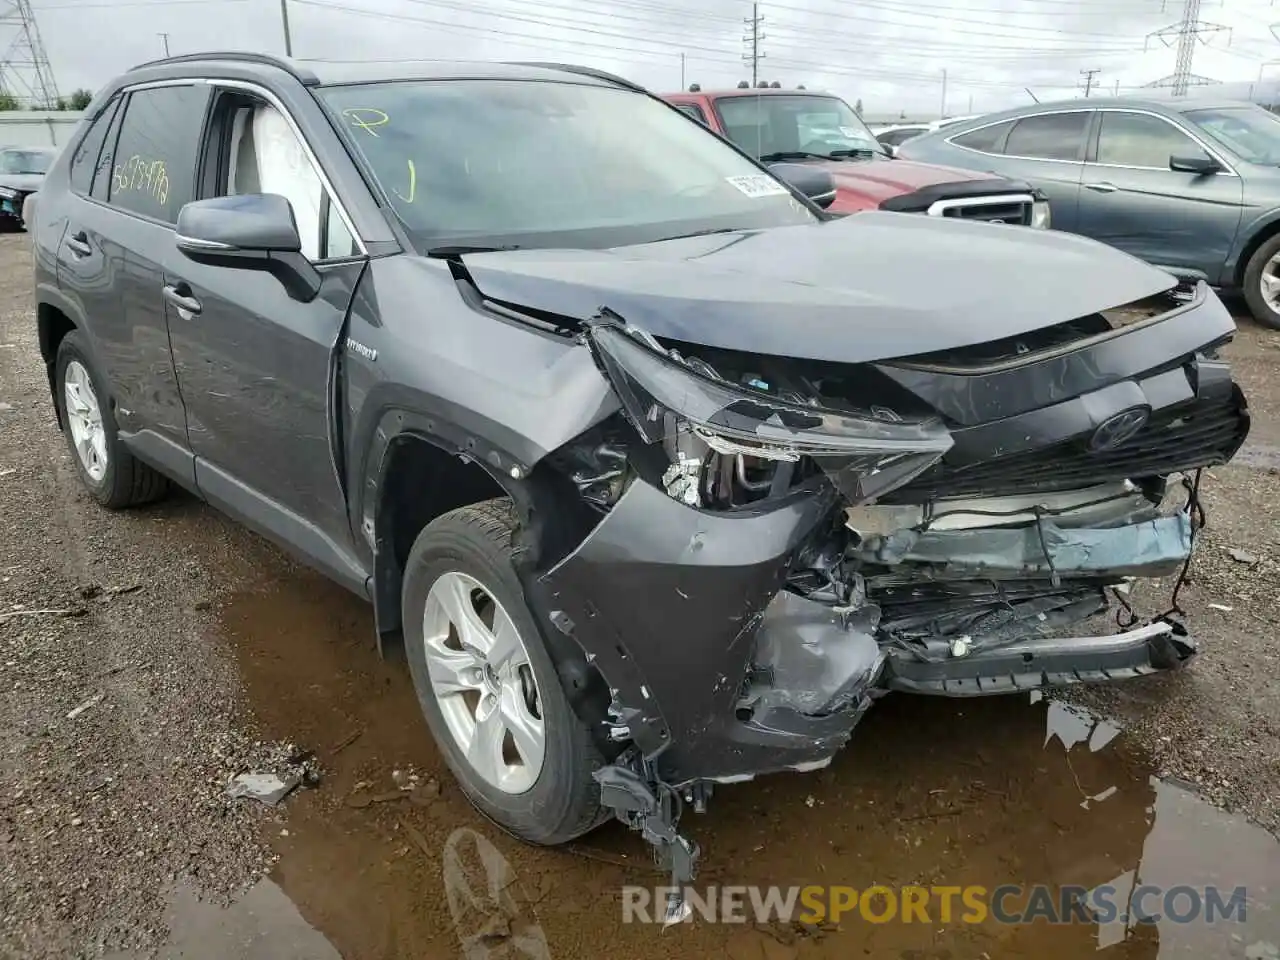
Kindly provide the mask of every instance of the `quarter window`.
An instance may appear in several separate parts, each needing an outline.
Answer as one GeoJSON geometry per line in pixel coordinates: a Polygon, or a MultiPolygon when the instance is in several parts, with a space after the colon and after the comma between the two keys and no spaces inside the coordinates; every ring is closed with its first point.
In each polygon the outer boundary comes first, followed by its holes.
{"type": "Polygon", "coordinates": [[[1005,155],[1056,160],[1076,160],[1080,158],[1090,114],[1084,110],[1075,112],[1038,115],[1017,120],[1009,134],[1005,149],[1005,155]]]}
{"type": "Polygon", "coordinates": [[[1001,152],[1000,148],[1006,134],[1012,126],[1015,121],[1009,120],[984,127],[954,136],[950,140],[953,144],[973,150],[988,153],[997,154],[1001,152]]]}
{"type": "Polygon", "coordinates": [[[128,100],[111,171],[108,201],[113,206],[168,223],[175,223],[179,209],[193,198],[195,168],[209,90],[206,85],[150,87],[134,91],[128,100]]]}
{"type": "Polygon", "coordinates": [[[1099,135],[1097,161],[1106,164],[1168,169],[1171,156],[1205,156],[1204,150],[1188,136],[1164,119],[1146,114],[1103,111],[1099,135]]]}

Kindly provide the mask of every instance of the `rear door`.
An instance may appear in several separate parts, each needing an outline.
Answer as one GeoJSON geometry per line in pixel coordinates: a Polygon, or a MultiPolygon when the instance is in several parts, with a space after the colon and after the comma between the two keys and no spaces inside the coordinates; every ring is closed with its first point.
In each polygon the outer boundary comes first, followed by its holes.
{"type": "MultiPolygon", "coordinates": [[[[109,118],[86,194],[84,157],[73,158],[73,198],[59,250],[58,281],[86,325],[111,390],[121,436],[138,454],[189,481],[192,474],[184,411],[170,352],[163,287],[164,264],[176,254],[173,225],[183,204],[192,199],[199,142],[210,89],[201,83],[167,81],[130,90],[102,117],[109,118]]],[[[97,134],[97,124],[83,145],[87,150],[97,134]]]]}
{"type": "Polygon", "coordinates": [[[1170,157],[1208,157],[1207,147],[1184,128],[1161,115],[1133,110],[1105,109],[1099,112],[1098,130],[1081,184],[1079,232],[1160,266],[1194,269],[1216,278],[1233,245],[1242,213],[1243,194],[1242,181],[1221,157],[1216,157],[1225,169],[1215,174],[1197,174],[1170,170],[1170,157]]]}
{"type": "MultiPolygon", "coordinates": [[[[1050,201],[1053,228],[1079,233],[1079,213],[1080,181],[1084,166],[1091,109],[1083,108],[1020,117],[1009,127],[1000,148],[1004,156],[992,168],[1007,177],[1026,180],[1043,191],[1050,201]]],[[[962,137],[953,141],[960,145],[962,137]]]]}

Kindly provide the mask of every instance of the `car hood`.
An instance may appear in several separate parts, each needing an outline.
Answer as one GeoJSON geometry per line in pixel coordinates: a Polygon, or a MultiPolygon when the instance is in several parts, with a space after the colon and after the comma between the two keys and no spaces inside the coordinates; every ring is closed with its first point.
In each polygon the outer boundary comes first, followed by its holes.
{"type": "Polygon", "coordinates": [[[918,189],[936,184],[978,180],[999,179],[993,175],[970,170],[964,170],[904,160],[825,161],[822,165],[830,171],[838,189],[850,191],[878,204],[888,198],[913,192],[918,189]]]}
{"type": "Polygon", "coordinates": [[[482,296],[509,305],[586,321],[606,307],[655,336],[707,346],[780,356],[847,362],[864,362],[953,348],[1013,336],[1140,299],[1174,286],[1172,276],[1112,248],[1072,234],[879,211],[871,211],[811,225],[681,239],[603,250],[552,249],[468,254],[462,260],[482,296]]]}
{"type": "Polygon", "coordinates": [[[28,193],[38,191],[44,181],[44,175],[38,174],[0,174],[0,186],[28,193]]]}

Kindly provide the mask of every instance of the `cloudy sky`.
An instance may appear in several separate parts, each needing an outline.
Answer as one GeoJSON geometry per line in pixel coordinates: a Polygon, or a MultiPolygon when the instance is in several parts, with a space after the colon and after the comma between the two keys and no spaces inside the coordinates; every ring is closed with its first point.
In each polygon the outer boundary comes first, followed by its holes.
{"type": "MultiPolygon", "coordinates": [[[[852,102],[862,99],[868,117],[938,113],[943,104],[943,70],[947,76],[945,105],[949,114],[983,111],[1029,102],[1027,87],[1042,101],[1077,95],[1083,69],[1098,69],[1096,90],[1128,92],[1174,71],[1175,48],[1147,35],[1181,18],[1182,0],[1177,0],[1045,0],[761,0],[760,78],[833,90],[852,102]]],[[[321,59],[549,59],[582,63],[618,72],[659,92],[697,81],[705,88],[734,85],[751,74],[742,57],[751,0],[373,0],[288,0],[295,57],[321,59]]],[[[60,91],[95,86],[137,62],[163,55],[165,32],[173,54],[218,48],[284,52],[279,0],[32,0],[60,91]]],[[[1274,0],[1202,0],[1201,19],[1231,28],[1204,35],[1194,57],[1195,74],[1273,89],[1280,87],[1280,43],[1270,30],[1280,19],[1274,0]]],[[[0,43],[12,39],[14,27],[0,24],[0,43]]]]}

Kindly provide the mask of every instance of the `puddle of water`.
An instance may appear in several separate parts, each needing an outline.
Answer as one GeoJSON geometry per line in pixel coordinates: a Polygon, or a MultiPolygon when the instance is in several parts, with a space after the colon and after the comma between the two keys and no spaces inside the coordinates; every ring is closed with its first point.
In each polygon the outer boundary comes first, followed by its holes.
{"type": "MultiPolygon", "coordinates": [[[[508,837],[478,816],[457,789],[430,741],[404,667],[377,659],[368,607],[310,573],[283,572],[259,591],[240,595],[222,614],[223,630],[236,649],[249,698],[267,733],[317,749],[327,774],[321,787],[287,800],[288,836],[272,839],[282,857],[273,879],[305,919],[345,960],[429,960],[460,956],[462,934],[473,947],[465,957],[566,960],[610,954],[643,960],[697,956],[758,960],[884,956],[922,958],[1066,958],[1101,949],[1121,960],[1210,957],[1280,960],[1280,844],[1262,829],[1214,809],[1184,789],[1157,779],[1144,752],[1114,725],[1070,705],[1039,696],[958,701],[892,695],[877,705],[831,768],[816,774],[778,776],[718,790],[705,817],[688,814],[684,827],[705,850],[697,885],[984,886],[1045,884],[1055,897],[1065,884],[1088,889],[1139,884],[1223,888],[1224,900],[1240,885],[1249,891],[1245,919],[1203,923],[1020,925],[943,923],[934,909],[929,923],[869,923],[854,913],[818,936],[699,921],[670,928],[622,922],[622,885],[663,885],[642,842],[615,823],[566,850],[531,848],[508,837]],[[442,791],[427,807],[396,800],[357,808],[347,802],[361,780],[374,792],[390,790],[392,770],[410,768],[437,779],[442,791]],[[502,864],[497,874],[458,886],[457,851],[465,845],[492,866],[486,843],[502,864]],[[475,915],[476,901],[500,904],[495,916],[475,915]]],[[[276,954],[223,951],[225,960],[291,954],[287,939],[276,954]]],[[[175,912],[178,938],[195,922],[175,912]]]]}

